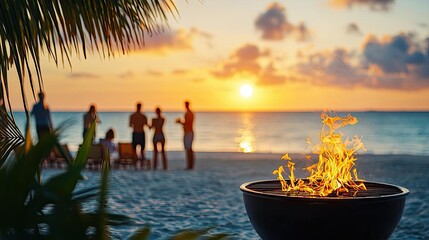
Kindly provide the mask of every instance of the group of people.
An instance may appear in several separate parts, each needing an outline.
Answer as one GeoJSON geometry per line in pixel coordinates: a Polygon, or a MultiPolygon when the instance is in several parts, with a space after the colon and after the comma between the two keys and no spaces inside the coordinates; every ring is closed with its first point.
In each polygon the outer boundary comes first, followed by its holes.
{"type": "MultiPolygon", "coordinates": [[[[149,122],[147,118],[142,112],[142,103],[137,103],[135,112],[130,115],[129,122],[129,127],[132,128],[132,144],[134,151],[135,159],[138,160],[138,146],[140,149],[140,159],[145,162],[145,150],[146,144],[145,127],[154,130],[152,142],[153,144],[153,154],[152,169],[157,169],[158,158],[158,154],[161,154],[163,169],[167,170],[168,166],[165,148],[166,139],[163,130],[165,120],[159,107],[155,109],[156,116],[149,122]]],[[[194,168],[195,162],[195,156],[192,147],[194,136],[193,126],[194,120],[194,114],[190,108],[190,102],[186,100],[185,104],[186,112],[183,119],[181,118],[176,119],[176,123],[183,125],[184,135],[183,141],[186,154],[186,169],[190,170],[194,168]]],[[[37,134],[39,139],[46,133],[52,131],[53,127],[49,108],[45,102],[45,96],[43,92],[38,93],[39,101],[33,107],[31,114],[35,116],[37,134]]],[[[83,116],[83,136],[85,137],[89,128],[93,123],[97,124],[101,122],[94,105],[91,105],[89,109],[83,116]]],[[[113,141],[115,136],[114,131],[111,127],[107,132],[104,139],[100,139],[100,143],[102,144],[112,152],[116,152],[116,147],[113,141]]],[[[95,139],[95,131],[92,137],[93,142],[95,139]]]]}

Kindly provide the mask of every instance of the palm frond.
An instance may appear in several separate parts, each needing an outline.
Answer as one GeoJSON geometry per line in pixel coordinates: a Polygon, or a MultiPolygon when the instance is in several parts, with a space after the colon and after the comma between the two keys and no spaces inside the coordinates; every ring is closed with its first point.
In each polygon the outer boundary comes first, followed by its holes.
{"type": "Polygon", "coordinates": [[[170,238],[170,240],[196,240],[205,235],[214,228],[212,227],[207,227],[209,228],[199,229],[198,230],[190,229],[181,231],[175,235],[170,238]]]}
{"type": "Polygon", "coordinates": [[[4,107],[0,105],[0,168],[7,157],[10,153],[12,151],[20,145],[24,143],[24,138],[22,134],[17,126],[4,107]]]}
{"type": "Polygon", "coordinates": [[[109,164],[110,157],[108,149],[104,149],[105,152],[104,157],[102,164],[101,182],[101,186],[99,200],[98,204],[99,204],[97,212],[98,217],[97,221],[98,225],[96,229],[96,234],[95,239],[100,240],[105,240],[109,239],[109,231],[107,225],[106,206],[107,200],[108,186],[109,166],[110,162],[109,164]]]}
{"type": "Polygon", "coordinates": [[[92,142],[92,136],[95,131],[95,124],[91,124],[91,126],[88,131],[81,146],[76,154],[76,158],[68,164],[66,171],[51,178],[43,185],[45,191],[53,193],[53,195],[62,197],[63,198],[67,198],[72,195],[75,188],[77,184],[81,177],[81,171],[85,168],[87,161],[87,155],[91,146],[92,142]]]}
{"type": "Polygon", "coordinates": [[[11,158],[10,161],[6,161],[0,168],[0,191],[1,195],[0,200],[0,226],[11,225],[24,225],[28,222],[21,220],[24,218],[29,217],[24,214],[26,212],[25,207],[28,200],[31,187],[37,185],[36,180],[36,175],[43,160],[47,157],[54,145],[54,141],[56,141],[56,136],[53,134],[44,135],[39,142],[28,150],[22,149],[19,153],[16,158],[11,158]]]}
{"type": "Polygon", "coordinates": [[[24,89],[26,73],[34,97],[36,89],[43,90],[42,74],[40,56],[44,51],[57,64],[66,62],[70,63],[70,58],[73,54],[86,56],[88,51],[98,51],[103,58],[114,56],[116,52],[128,53],[135,46],[143,46],[145,34],[151,35],[162,30],[161,25],[167,25],[167,12],[176,16],[177,10],[173,0],[106,0],[98,1],[76,0],[61,0],[44,1],[24,0],[20,1],[12,0],[1,0],[0,8],[0,78],[6,94],[2,97],[9,99],[7,71],[14,67],[20,81],[23,101],[27,110],[24,89]],[[33,79],[32,70],[38,78],[37,85],[33,79]]]}

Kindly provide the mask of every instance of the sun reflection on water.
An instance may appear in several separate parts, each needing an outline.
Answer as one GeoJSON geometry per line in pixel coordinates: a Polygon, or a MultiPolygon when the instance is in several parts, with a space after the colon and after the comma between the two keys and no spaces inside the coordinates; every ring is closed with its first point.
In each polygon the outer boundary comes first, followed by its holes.
{"type": "Polygon", "coordinates": [[[253,122],[253,114],[249,113],[243,113],[241,114],[240,115],[241,121],[241,125],[238,131],[238,138],[237,136],[236,141],[238,144],[238,148],[239,152],[247,153],[251,153],[256,151],[256,147],[254,134],[253,131],[254,127],[253,122]]]}

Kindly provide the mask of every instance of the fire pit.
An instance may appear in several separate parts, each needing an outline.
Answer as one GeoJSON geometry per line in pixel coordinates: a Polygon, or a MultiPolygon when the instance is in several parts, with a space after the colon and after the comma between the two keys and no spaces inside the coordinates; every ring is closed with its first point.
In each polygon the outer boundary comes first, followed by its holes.
{"type": "Polygon", "coordinates": [[[273,171],[278,180],[261,181],[246,183],[240,187],[243,192],[245,206],[250,220],[257,233],[264,239],[359,239],[388,239],[398,224],[402,215],[408,190],[402,187],[381,183],[365,181],[359,178],[355,163],[357,150],[366,150],[360,137],[355,136],[351,139],[343,137],[343,134],[337,129],[349,125],[353,125],[358,122],[357,118],[349,114],[345,117],[331,116],[326,113],[322,113],[321,117],[323,125],[320,134],[320,144],[313,146],[313,153],[319,157],[317,162],[310,162],[312,155],[306,155],[308,167],[303,168],[311,174],[305,179],[295,179],[295,163],[289,155],[285,154],[282,159],[287,161],[286,167],[289,171],[289,174],[283,165],[273,171]],[[284,179],[284,174],[288,174],[288,179],[284,179]]]}
{"type": "Polygon", "coordinates": [[[243,193],[245,207],[250,220],[254,228],[262,239],[357,239],[388,239],[398,225],[403,212],[406,196],[410,192],[402,187],[388,184],[372,182],[364,182],[367,190],[358,192],[353,196],[329,196],[323,197],[291,192],[283,192],[281,182],[277,180],[267,180],[246,183],[242,184],[240,188],[243,193]]]}

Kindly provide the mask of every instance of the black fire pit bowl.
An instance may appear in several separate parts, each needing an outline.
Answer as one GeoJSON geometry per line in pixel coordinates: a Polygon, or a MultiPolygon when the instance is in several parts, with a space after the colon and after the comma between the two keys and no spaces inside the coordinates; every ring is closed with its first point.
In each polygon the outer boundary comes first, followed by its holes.
{"type": "Polygon", "coordinates": [[[344,197],[324,197],[298,196],[288,195],[281,191],[281,184],[277,179],[245,183],[240,186],[243,196],[246,210],[253,227],[262,239],[266,240],[287,239],[338,239],[345,240],[354,239],[358,240],[381,239],[388,239],[396,228],[402,216],[406,197],[410,193],[407,189],[394,185],[372,182],[365,182],[368,191],[360,190],[356,196],[344,197]]]}

